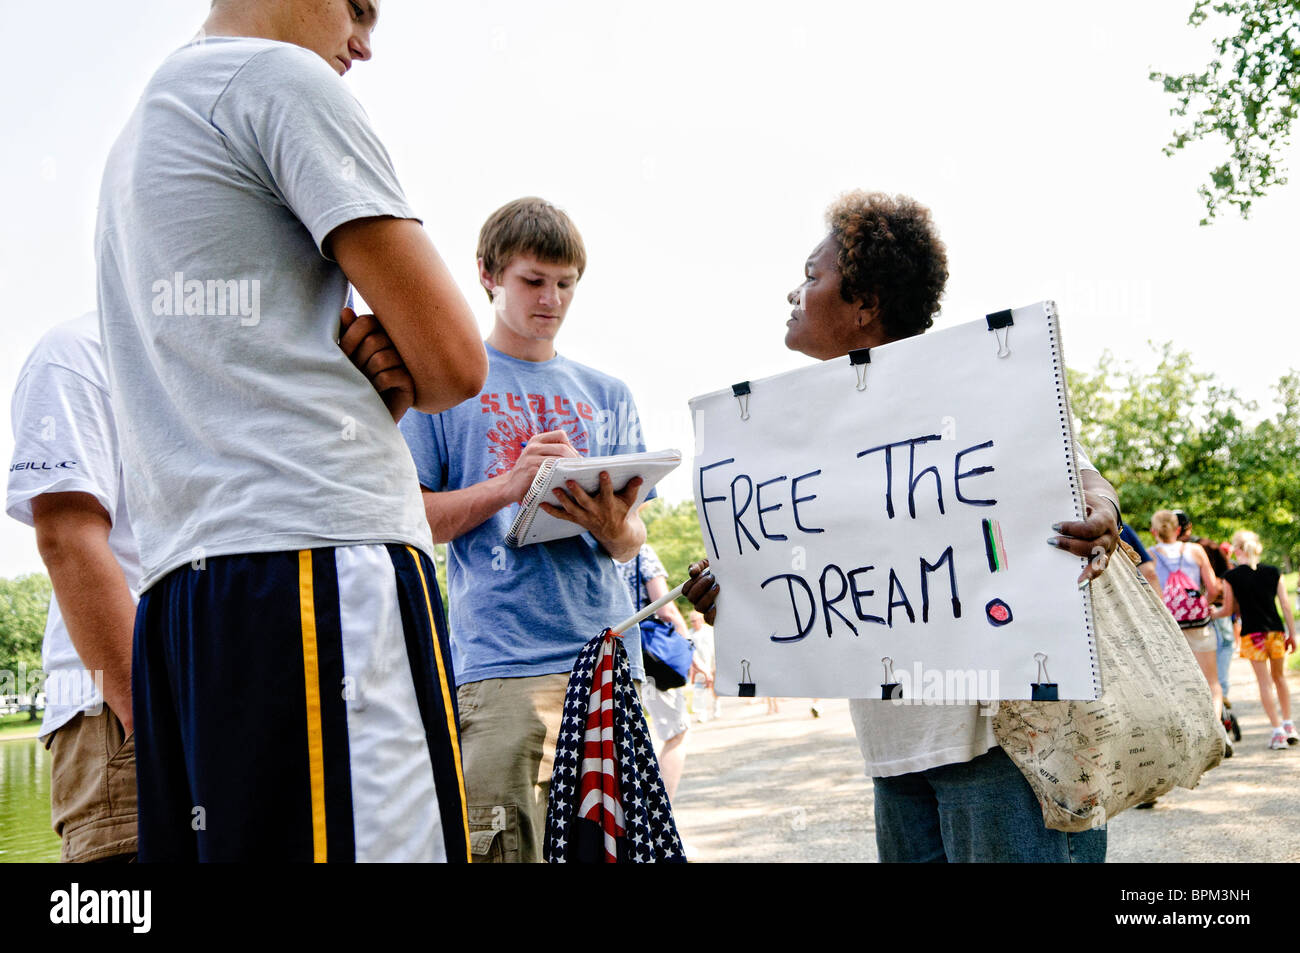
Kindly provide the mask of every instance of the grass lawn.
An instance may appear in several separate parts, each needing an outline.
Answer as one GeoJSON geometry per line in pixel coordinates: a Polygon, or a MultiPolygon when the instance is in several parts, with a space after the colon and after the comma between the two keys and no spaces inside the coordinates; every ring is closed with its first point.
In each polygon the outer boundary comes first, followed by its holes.
{"type": "Polygon", "coordinates": [[[39,716],[34,722],[25,711],[18,713],[0,716],[0,740],[29,736],[33,737],[38,733],[41,723],[39,716]]]}

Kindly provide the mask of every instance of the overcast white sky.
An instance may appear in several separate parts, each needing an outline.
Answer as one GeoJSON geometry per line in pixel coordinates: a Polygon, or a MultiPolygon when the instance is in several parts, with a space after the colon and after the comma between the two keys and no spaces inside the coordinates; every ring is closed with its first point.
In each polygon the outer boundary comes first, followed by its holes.
{"type": "MultiPolygon", "coordinates": [[[[384,0],[371,63],[358,63],[347,78],[391,151],[408,195],[488,328],[489,309],[475,281],[474,244],[485,215],[510,198],[537,193],[568,209],[584,234],[591,259],[558,345],[569,356],[625,378],[638,399],[651,447],[692,448],[686,400],[697,394],[807,363],[783,347],[786,292],[801,280],[803,259],[823,235],[821,212],[838,191],[859,187],[910,194],[930,206],[949,249],[951,277],[939,328],[1049,297],[1059,303],[1069,364],[1091,368],[1104,348],[1149,365],[1148,340],[1175,340],[1221,379],[1262,402],[1281,373],[1299,365],[1294,256],[1300,194],[1290,185],[1259,204],[1253,219],[1200,228],[1197,191],[1218,147],[1165,158],[1160,151],[1170,132],[1169,99],[1146,76],[1151,69],[1198,69],[1209,59],[1211,32],[1185,25],[1193,0],[1051,4],[1039,2],[715,2],[704,0],[431,3],[426,0],[384,0]]],[[[80,0],[34,4],[0,0],[11,37],[0,109],[6,212],[0,243],[0,286],[11,315],[0,363],[0,393],[8,398],[25,355],[48,328],[95,305],[92,235],[103,158],[149,76],[167,54],[190,38],[206,15],[208,0],[142,0],[126,5],[80,0]]],[[[41,569],[29,529],[0,520],[0,577],[41,569]]],[[[690,496],[685,466],[662,488],[670,499],[690,496]]],[[[0,427],[0,458],[12,454],[12,432],[0,427]]]]}

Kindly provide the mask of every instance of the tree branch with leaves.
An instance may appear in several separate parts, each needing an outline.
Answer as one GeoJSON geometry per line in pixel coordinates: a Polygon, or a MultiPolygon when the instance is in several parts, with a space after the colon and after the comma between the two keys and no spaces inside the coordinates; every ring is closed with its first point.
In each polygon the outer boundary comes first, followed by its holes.
{"type": "Polygon", "coordinates": [[[1243,218],[1248,217],[1254,200],[1287,181],[1280,153],[1291,141],[1292,122],[1300,102],[1300,0],[1197,0],[1188,22],[1195,28],[1205,24],[1213,13],[1235,25],[1235,31],[1214,40],[1216,55],[1204,72],[1177,75],[1153,71],[1149,76],[1177,99],[1170,115],[1191,119],[1191,124],[1177,130],[1163,151],[1169,157],[1193,142],[1222,135],[1229,148],[1228,159],[1210,171],[1209,182],[1197,189],[1208,210],[1200,224],[1210,224],[1223,205],[1235,206],[1243,218]]]}

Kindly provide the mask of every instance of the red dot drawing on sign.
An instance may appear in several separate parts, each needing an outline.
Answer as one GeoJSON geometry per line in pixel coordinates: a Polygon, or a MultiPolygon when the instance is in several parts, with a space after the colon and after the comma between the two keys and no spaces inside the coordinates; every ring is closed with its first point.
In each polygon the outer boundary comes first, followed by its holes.
{"type": "Polygon", "coordinates": [[[986,605],[986,617],[991,625],[998,627],[1005,625],[1013,620],[1013,614],[1008,604],[1001,599],[995,598],[986,605]]]}

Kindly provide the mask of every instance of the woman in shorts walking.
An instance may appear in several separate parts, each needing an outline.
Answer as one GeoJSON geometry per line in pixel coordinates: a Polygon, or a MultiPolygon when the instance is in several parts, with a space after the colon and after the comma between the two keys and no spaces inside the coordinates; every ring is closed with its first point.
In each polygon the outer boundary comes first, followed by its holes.
{"type": "Polygon", "coordinates": [[[1215,611],[1215,617],[1228,617],[1239,611],[1242,620],[1240,657],[1251,662],[1259,686],[1261,702],[1273,728],[1269,749],[1283,749],[1300,741],[1291,717],[1289,692],[1284,671],[1284,656],[1296,649],[1295,621],[1279,569],[1259,563],[1262,548],[1259,538],[1253,531],[1239,530],[1232,539],[1234,557],[1238,564],[1224,576],[1223,606],[1215,611]],[[1279,602],[1286,622],[1286,636],[1277,609],[1279,602]]]}

